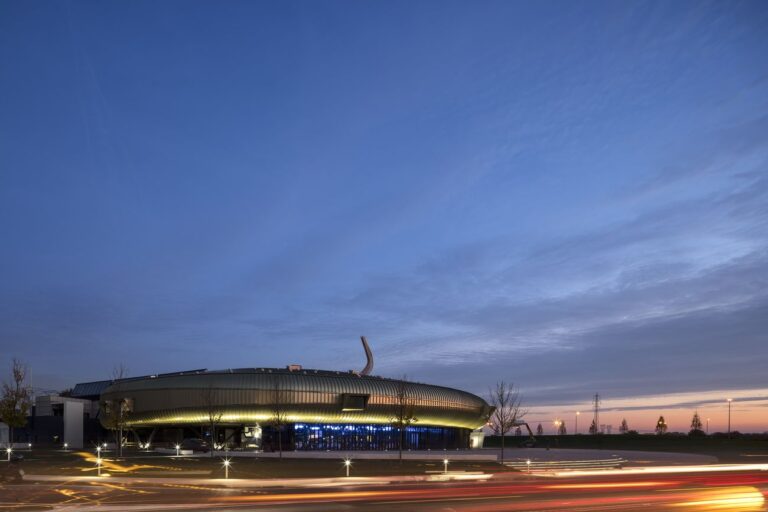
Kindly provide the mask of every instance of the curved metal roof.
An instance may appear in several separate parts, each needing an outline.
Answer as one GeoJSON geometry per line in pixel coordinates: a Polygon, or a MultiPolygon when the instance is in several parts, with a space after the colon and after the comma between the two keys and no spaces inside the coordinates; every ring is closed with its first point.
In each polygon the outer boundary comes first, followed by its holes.
{"type": "Polygon", "coordinates": [[[102,393],[101,400],[112,401],[123,398],[130,398],[132,410],[125,419],[128,426],[176,425],[205,423],[212,408],[222,415],[221,424],[244,424],[267,423],[273,418],[275,401],[278,400],[289,422],[374,424],[391,423],[399,406],[398,393],[404,389],[419,425],[473,428],[481,426],[487,421],[491,408],[481,397],[451,388],[358,374],[354,372],[339,372],[307,369],[295,370],[264,368],[247,368],[230,370],[199,372],[194,374],[154,376],[148,378],[116,382],[102,393]],[[345,395],[364,395],[366,404],[361,410],[341,410],[345,395]]]}

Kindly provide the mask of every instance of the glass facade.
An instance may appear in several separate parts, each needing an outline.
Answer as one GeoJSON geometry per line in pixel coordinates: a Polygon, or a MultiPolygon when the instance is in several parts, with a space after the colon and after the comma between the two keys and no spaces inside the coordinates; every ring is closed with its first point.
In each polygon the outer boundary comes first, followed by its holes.
{"type": "MultiPolygon", "coordinates": [[[[293,426],[293,442],[295,450],[329,450],[333,451],[346,450],[398,450],[399,429],[388,425],[328,424],[314,424],[298,423],[293,426]]],[[[431,449],[436,450],[465,448],[469,446],[470,429],[421,426],[411,426],[406,428],[403,434],[403,450],[424,450],[431,449]]]]}

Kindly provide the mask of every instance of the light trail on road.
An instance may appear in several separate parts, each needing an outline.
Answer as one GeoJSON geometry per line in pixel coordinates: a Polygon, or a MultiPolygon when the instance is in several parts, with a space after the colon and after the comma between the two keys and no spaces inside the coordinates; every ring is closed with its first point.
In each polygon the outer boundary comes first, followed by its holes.
{"type": "MultiPolygon", "coordinates": [[[[608,509],[615,510],[629,510],[650,505],[658,508],[685,507],[693,502],[695,510],[718,510],[751,511],[764,510],[765,496],[757,486],[768,487],[768,474],[745,474],[742,479],[733,479],[734,470],[730,469],[724,473],[703,476],[699,472],[685,473],[675,472],[678,477],[674,480],[636,480],[634,472],[611,472],[606,478],[574,478],[574,482],[554,484],[539,480],[524,480],[503,484],[499,483],[434,487],[421,487],[414,489],[382,489],[316,493],[290,492],[257,496],[232,496],[217,498],[216,501],[234,504],[291,504],[332,502],[363,502],[381,505],[388,503],[398,505],[424,503],[485,501],[479,510],[543,510],[582,507],[586,510],[608,509]],[[487,500],[497,500],[505,503],[491,505],[487,500]]],[[[463,510],[473,510],[471,502],[459,506],[463,510]]]]}
{"type": "Polygon", "coordinates": [[[662,472],[649,479],[646,471],[603,471],[597,475],[561,476],[556,478],[522,474],[499,474],[487,481],[427,482],[376,484],[330,488],[305,487],[260,489],[223,487],[214,481],[209,485],[167,484],[160,479],[142,478],[130,483],[117,484],[97,478],[72,482],[6,485],[0,487],[0,509],[9,510],[34,506],[66,510],[106,511],[175,510],[209,510],[262,509],[292,511],[317,511],[362,510],[380,512],[397,510],[420,511],[440,511],[446,508],[466,512],[538,511],[587,511],[676,510],[752,512],[765,511],[768,475],[761,465],[742,465],[737,468],[716,466],[719,471],[712,471],[662,472]],[[16,503],[7,502],[12,494],[16,503]]]}
{"type": "Polygon", "coordinates": [[[768,464],[714,464],[710,465],[688,465],[660,466],[642,467],[618,469],[584,470],[571,470],[548,472],[540,472],[541,475],[550,475],[558,477],[575,477],[582,476],[641,475],[664,474],[691,473],[712,473],[733,472],[756,471],[768,471],[768,464]]]}

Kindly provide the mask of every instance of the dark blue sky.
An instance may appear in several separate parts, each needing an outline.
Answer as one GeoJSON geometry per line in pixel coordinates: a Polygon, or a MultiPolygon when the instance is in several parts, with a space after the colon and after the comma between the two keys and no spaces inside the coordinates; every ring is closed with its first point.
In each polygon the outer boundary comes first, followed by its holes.
{"type": "Polygon", "coordinates": [[[452,385],[481,393],[500,377],[519,383],[533,405],[587,400],[596,390],[612,397],[721,390],[766,390],[768,303],[768,4],[764,2],[388,2],[2,1],[0,9],[0,363],[5,369],[14,355],[30,363],[35,386],[54,388],[107,377],[114,364],[125,363],[133,375],[187,369],[299,364],[348,370],[365,364],[357,336],[367,334],[376,355],[376,373],[452,385]]]}

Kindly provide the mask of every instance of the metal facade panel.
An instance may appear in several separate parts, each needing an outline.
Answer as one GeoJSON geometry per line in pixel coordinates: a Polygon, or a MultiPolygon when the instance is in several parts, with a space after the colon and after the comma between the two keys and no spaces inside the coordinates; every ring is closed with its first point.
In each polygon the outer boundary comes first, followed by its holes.
{"type": "MultiPolygon", "coordinates": [[[[203,422],[207,408],[202,396],[205,389],[212,389],[215,404],[223,413],[222,423],[240,424],[268,422],[271,417],[276,385],[284,392],[282,401],[289,421],[298,422],[359,423],[390,423],[395,415],[398,390],[403,381],[363,376],[352,373],[306,370],[294,371],[254,368],[182,375],[178,374],[118,382],[104,391],[102,400],[111,400],[128,397],[134,399],[134,410],[128,419],[130,425],[194,424],[203,422]],[[366,394],[370,396],[365,412],[341,411],[343,393],[366,394]]],[[[483,399],[469,393],[445,387],[407,382],[408,396],[414,406],[414,413],[420,425],[472,428],[483,426],[491,409],[483,399]]]]}

